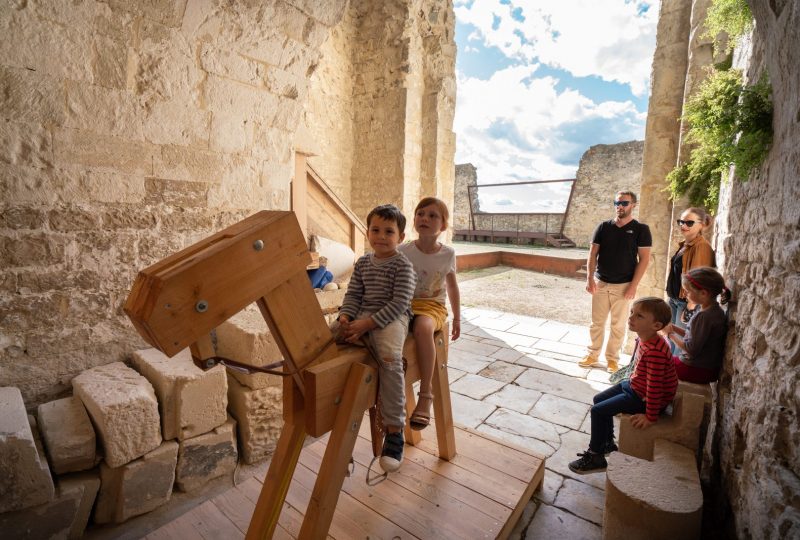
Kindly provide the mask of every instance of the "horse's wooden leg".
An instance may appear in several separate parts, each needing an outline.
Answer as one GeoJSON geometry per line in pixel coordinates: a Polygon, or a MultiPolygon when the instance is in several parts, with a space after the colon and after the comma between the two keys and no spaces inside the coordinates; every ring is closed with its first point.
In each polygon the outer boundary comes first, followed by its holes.
{"type": "Polygon", "coordinates": [[[323,459],[299,535],[300,539],[312,539],[325,538],[329,529],[347,470],[359,432],[364,413],[375,400],[377,387],[377,374],[375,369],[364,364],[356,363],[351,366],[338,413],[328,441],[323,459]]]}
{"type": "Polygon", "coordinates": [[[265,540],[272,537],[296,467],[306,434],[302,414],[292,416],[292,420],[285,423],[261,490],[246,536],[246,540],[265,540]]]}

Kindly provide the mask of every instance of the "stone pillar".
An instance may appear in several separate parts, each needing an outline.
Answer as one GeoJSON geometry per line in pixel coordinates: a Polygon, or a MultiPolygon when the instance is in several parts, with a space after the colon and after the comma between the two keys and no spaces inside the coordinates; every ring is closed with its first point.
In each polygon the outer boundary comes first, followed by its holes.
{"type": "Polygon", "coordinates": [[[374,2],[354,0],[349,8],[357,30],[353,57],[358,69],[358,85],[353,98],[354,151],[352,163],[351,207],[362,219],[375,205],[389,203],[397,204],[409,218],[421,196],[436,196],[453,206],[453,161],[455,150],[455,138],[452,130],[455,102],[455,69],[454,16],[451,2],[416,0],[408,3],[374,2]]]}
{"type": "MultiPolygon", "coordinates": [[[[707,78],[709,66],[723,59],[714,57],[713,40],[705,35],[707,31],[704,25],[706,15],[712,0],[694,0],[691,13],[688,55],[688,64],[684,89],[684,103],[696,92],[700,84],[707,78]]],[[[684,210],[690,206],[685,196],[673,202],[672,218],[670,222],[670,235],[667,256],[670,257],[678,248],[677,244],[682,238],[676,225],[676,221],[684,210]]],[[[693,146],[687,143],[685,137],[688,127],[682,119],[680,126],[680,138],[678,154],[678,164],[687,163],[693,146]]],[[[708,240],[712,240],[713,230],[708,230],[703,234],[708,240]]],[[[665,269],[664,279],[668,276],[669,270],[668,265],[665,269]]]]}
{"type": "Polygon", "coordinates": [[[663,296],[668,258],[669,239],[672,205],[664,191],[666,175],[672,170],[677,162],[679,139],[679,119],[681,115],[687,66],[688,62],[687,56],[692,0],[665,0],[661,4],[651,79],[651,93],[648,108],[642,168],[639,211],[642,221],[650,226],[653,237],[653,247],[650,264],[638,290],[637,296],[663,296]]]}

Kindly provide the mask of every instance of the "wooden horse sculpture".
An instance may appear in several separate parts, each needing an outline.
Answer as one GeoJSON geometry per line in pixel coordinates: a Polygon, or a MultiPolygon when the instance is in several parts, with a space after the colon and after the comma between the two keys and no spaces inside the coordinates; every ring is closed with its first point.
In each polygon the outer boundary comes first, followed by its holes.
{"type": "MultiPolygon", "coordinates": [[[[294,213],[282,211],[262,211],[139,272],[124,308],[137,330],[152,345],[171,357],[188,346],[197,364],[212,361],[215,355],[209,332],[252,302],[256,302],[284,358],[283,413],[284,425],[247,532],[248,540],[272,537],[307,434],[316,438],[330,431],[329,440],[300,532],[300,538],[324,538],[328,531],[365,411],[376,403],[377,370],[370,365],[364,349],[339,350],[324,319],[305,271],[311,257],[294,213]]],[[[449,460],[456,454],[446,368],[446,338],[437,335],[437,363],[434,374],[434,401],[439,457],[449,460]]],[[[409,410],[415,406],[410,384],[419,377],[411,343],[407,342],[406,392],[409,410]]],[[[407,443],[419,443],[419,434],[406,428],[407,443]]],[[[381,444],[373,439],[373,450],[381,444]]]]}

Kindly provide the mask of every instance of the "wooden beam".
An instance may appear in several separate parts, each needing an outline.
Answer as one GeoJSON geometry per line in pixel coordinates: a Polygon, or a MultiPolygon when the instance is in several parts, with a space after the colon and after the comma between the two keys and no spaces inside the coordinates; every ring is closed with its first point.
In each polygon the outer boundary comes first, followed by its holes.
{"type": "MultiPolygon", "coordinates": [[[[171,357],[280,284],[299,271],[305,272],[305,268],[311,261],[306,242],[299,230],[296,217],[291,212],[262,211],[139,272],[123,308],[142,337],[149,343],[171,357]]],[[[312,292],[313,305],[320,310],[312,292]]]]}
{"type": "MultiPolygon", "coordinates": [[[[304,382],[306,390],[305,413],[306,432],[313,437],[320,437],[332,429],[341,406],[349,374],[353,365],[357,363],[370,363],[371,359],[366,349],[353,347],[345,350],[334,359],[312,367],[304,371],[304,382]]],[[[365,409],[375,404],[375,395],[372,400],[365,409]]]]}
{"type": "Polygon", "coordinates": [[[297,217],[303,235],[307,240],[308,220],[307,187],[306,170],[306,154],[295,152],[295,163],[294,174],[291,186],[291,208],[297,217]]]}
{"type": "Polygon", "coordinates": [[[377,370],[364,364],[354,363],[350,368],[341,404],[337,413],[335,423],[328,442],[319,472],[299,535],[299,539],[312,539],[325,538],[329,529],[347,470],[347,464],[351,458],[365,411],[374,401],[377,390],[377,370]]]}
{"type": "Polygon", "coordinates": [[[302,449],[306,434],[303,428],[302,416],[293,418],[294,421],[285,423],[266,476],[247,531],[246,540],[266,540],[272,538],[302,449]]]}

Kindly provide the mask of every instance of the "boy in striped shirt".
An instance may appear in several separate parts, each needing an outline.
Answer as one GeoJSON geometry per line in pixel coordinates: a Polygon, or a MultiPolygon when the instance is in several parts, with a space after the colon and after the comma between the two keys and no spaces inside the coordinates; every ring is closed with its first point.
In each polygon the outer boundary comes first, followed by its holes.
{"type": "Polygon", "coordinates": [[[360,257],[356,263],[338,318],[338,338],[355,344],[363,337],[367,337],[371,349],[379,356],[381,413],[386,434],[380,464],[385,472],[394,472],[399,468],[403,458],[405,410],[404,375],[403,369],[402,350],[407,334],[411,313],[410,306],[416,285],[416,276],[412,264],[397,248],[404,238],[406,218],[395,205],[381,205],[372,210],[367,217],[367,238],[374,252],[360,257]]]}
{"type": "Polygon", "coordinates": [[[634,427],[644,429],[656,422],[661,411],[674,399],[678,381],[671,355],[671,346],[658,332],[671,322],[671,311],[667,303],[655,296],[637,299],[632,305],[628,322],[629,329],[638,335],[634,360],[634,370],[630,380],[625,380],[595,396],[591,410],[591,435],[589,449],[580,455],[580,459],[569,463],[569,469],[578,474],[604,471],[607,467],[606,455],[618,449],[614,443],[613,426],[613,417],[620,413],[632,414],[631,422],[634,427]]]}

